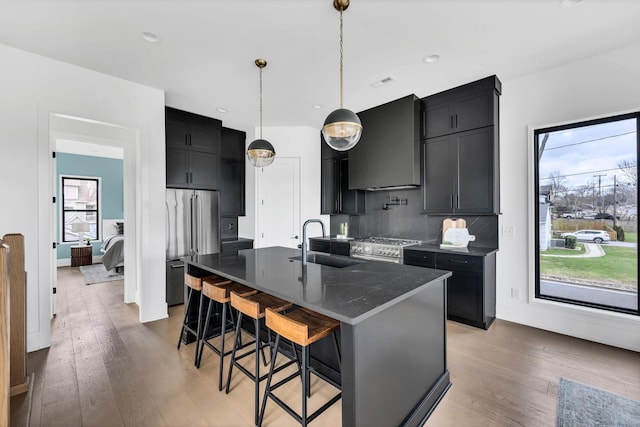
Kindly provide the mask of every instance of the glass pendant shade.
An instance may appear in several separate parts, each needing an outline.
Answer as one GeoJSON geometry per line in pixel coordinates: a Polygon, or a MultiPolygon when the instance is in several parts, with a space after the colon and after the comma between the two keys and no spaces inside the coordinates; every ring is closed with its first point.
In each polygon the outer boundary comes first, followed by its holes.
{"type": "Polygon", "coordinates": [[[247,150],[247,156],[249,160],[254,167],[264,167],[268,166],[274,162],[275,158],[275,150],[271,143],[266,140],[262,139],[257,139],[252,141],[247,150]]]}
{"type": "Polygon", "coordinates": [[[362,127],[360,119],[355,113],[347,109],[341,108],[334,111],[327,116],[322,129],[322,133],[326,143],[335,150],[340,151],[346,151],[354,147],[360,139],[362,132],[362,127]]]}

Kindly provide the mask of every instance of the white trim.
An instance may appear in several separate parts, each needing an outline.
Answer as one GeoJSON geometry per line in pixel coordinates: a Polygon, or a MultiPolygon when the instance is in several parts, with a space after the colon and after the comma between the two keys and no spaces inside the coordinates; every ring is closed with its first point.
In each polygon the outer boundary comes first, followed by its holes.
{"type": "Polygon", "coordinates": [[[527,319],[526,324],[538,328],[636,351],[640,351],[640,339],[634,340],[634,335],[638,335],[638,331],[640,327],[640,316],[535,298],[535,268],[536,264],[535,237],[535,204],[538,199],[535,193],[535,166],[534,134],[535,130],[633,113],[638,113],[637,108],[622,112],[605,114],[590,118],[574,119],[553,124],[537,125],[527,125],[527,175],[527,226],[528,242],[527,249],[528,281],[527,304],[500,304],[500,317],[506,320],[516,319],[521,324],[523,317],[527,319]],[[585,325],[593,326],[585,329],[585,325]]]}

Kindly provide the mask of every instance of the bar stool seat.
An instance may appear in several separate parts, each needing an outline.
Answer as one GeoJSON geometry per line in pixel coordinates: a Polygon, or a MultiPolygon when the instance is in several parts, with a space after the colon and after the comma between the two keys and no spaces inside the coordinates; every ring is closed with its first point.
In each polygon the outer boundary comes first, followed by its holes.
{"type": "MultiPolygon", "coordinates": [[[[224,357],[231,354],[231,350],[225,352],[225,337],[229,323],[227,320],[227,311],[231,311],[230,302],[231,291],[240,296],[244,297],[258,293],[258,291],[252,288],[237,282],[232,281],[224,282],[203,280],[203,287],[202,291],[205,297],[209,299],[207,307],[206,319],[203,330],[197,365],[198,369],[201,363],[203,351],[205,345],[219,355],[219,390],[222,390],[222,380],[224,365],[224,357]],[[212,315],[212,302],[222,304],[221,313],[220,333],[210,337],[206,337],[212,315]],[[220,348],[216,347],[210,340],[218,336],[221,337],[220,348]]],[[[230,323],[233,327],[233,314],[234,313],[230,312],[232,319],[230,323]]]]}
{"type": "MultiPolygon", "coordinates": [[[[239,314],[234,335],[234,344],[227,378],[226,389],[226,393],[229,393],[230,387],[230,383],[234,366],[254,381],[255,386],[254,395],[254,407],[255,423],[258,423],[259,397],[259,383],[268,377],[266,375],[260,376],[260,366],[258,353],[266,347],[271,345],[269,342],[263,343],[260,337],[260,319],[265,318],[265,310],[269,309],[275,312],[280,312],[292,307],[292,303],[269,294],[262,292],[244,297],[232,291],[230,295],[231,306],[238,310],[239,314]],[[243,314],[253,319],[255,331],[255,341],[242,346],[239,341],[241,325],[243,314]],[[251,372],[237,361],[255,353],[255,363],[254,372],[251,372]],[[238,356],[236,353],[240,348],[256,343],[254,348],[238,356]]],[[[283,369],[296,361],[294,360],[278,368],[278,370],[283,369]]]]}
{"type": "Polygon", "coordinates": [[[307,399],[310,395],[310,372],[314,374],[337,388],[341,388],[338,384],[313,369],[309,364],[309,345],[321,339],[333,334],[336,351],[340,361],[340,350],[335,332],[340,328],[340,322],[332,318],[305,308],[300,308],[287,313],[280,313],[266,308],[266,324],[269,329],[276,333],[276,337],[268,375],[261,409],[257,425],[262,426],[267,401],[269,397],[300,423],[304,427],[341,398],[341,391],[310,415],[307,415],[307,399]],[[271,383],[281,337],[283,337],[300,346],[302,363],[298,371],[292,374],[273,385],[271,383]],[[302,377],[302,414],[298,414],[289,406],[275,395],[273,391],[298,376],[302,377]]]}
{"type": "Polygon", "coordinates": [[[184,335],[193,334],[195,337],[196,344],[195,349],[194,364],[197,365],[199,353],[199,342],[201,335],[201,322],[203,299],[202,291],[204,279],[212,283],[230,283],[230,280],[217,275],[211,275],[200,277],[185,273],[185,285],[189,288],[187,301],[185,305],[185,311],[180,334],[177,347],[178,351],[180,349],[184,335]],[[197,315],[197,321],[195,325],[189,321],[189,313],[191,309],[191,304],[195,302],[193,295],[195,291],[199,297],[199,305],[197,315]]]}

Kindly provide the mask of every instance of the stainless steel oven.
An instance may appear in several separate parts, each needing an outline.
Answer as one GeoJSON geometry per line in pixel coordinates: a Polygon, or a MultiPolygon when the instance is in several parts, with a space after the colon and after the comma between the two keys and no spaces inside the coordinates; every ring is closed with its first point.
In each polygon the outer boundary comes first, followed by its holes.
{"type": "Polygon", "coordinates": [[[356,258],[371,260],[390,262],[401,264],[403,263],[403,247],[419,244],[422,243],[417,240],[390,238],[372,237],[361,239],[356,239],[350,242],[350,256],[356,258]]]}

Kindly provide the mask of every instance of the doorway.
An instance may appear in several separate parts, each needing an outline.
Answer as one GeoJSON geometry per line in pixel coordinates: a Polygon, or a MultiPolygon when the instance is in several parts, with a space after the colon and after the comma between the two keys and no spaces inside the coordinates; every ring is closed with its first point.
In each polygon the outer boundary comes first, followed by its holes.
{"type": "MultiPolygon", "coordinates": [[[[124,260],[126,267],[124,273],[124,303],[135,302],[141,304],[137,281],[136,248],[137,244],[136,237],[136,147],[138,139],[137,131],[111,124],[98,122],[92,120],[53,113],[48,113],[49,151],[54,152],[60,148],[66,151],[80,151],[84,154],[90,154],[97,151],[113,157],[119,155],[123,158],[123,171],[122,175],[123,191],[123,219],[129,226],[127,230],[127,237],[124,242],[124,260]]],[[[57,219],[59,208],[55,202],[51,210],[50,231],[49,235],[53,242],[59,242],[57,219]]],[[[52,197],[56,195],[59,180],[57,176],[55,158],[49,155],[50,163],[50,189],[52,197]]],[[[57,250],[53,249],[48,257],[51,268],[51,287],[57,286],[57,250]]],[[[52,297],[49,306],[51,316],[54,312],[53,299],[52,297]]]]}
{"type": "Polygon", "coordinates": [[[258,219],[257,247],[281,246],[292,248],[296,248],[300,242],[300,157],[277,157],[273,164],[268,167],[257,170],[258,193],[258,207],[257,211],[258,219]]]}

